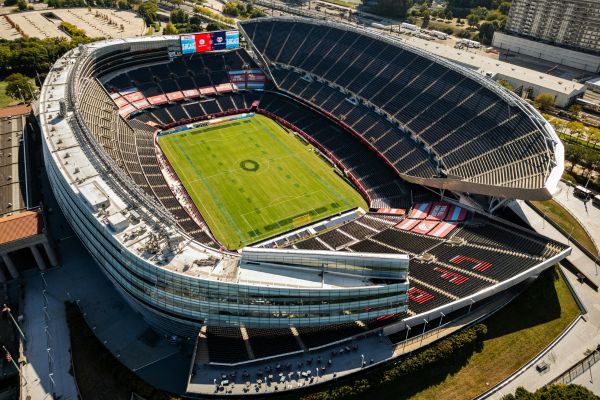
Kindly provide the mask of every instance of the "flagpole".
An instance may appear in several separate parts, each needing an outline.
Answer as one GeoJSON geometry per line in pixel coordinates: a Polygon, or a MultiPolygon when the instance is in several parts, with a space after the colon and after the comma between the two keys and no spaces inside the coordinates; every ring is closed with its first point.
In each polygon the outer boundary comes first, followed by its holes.
{"type": "Polygon", "coordinates": [[[3,344],[2,347],[4,351],[5,351],[7,360],[9,360],[13,365],[16,369],[19,374],[27,386],[27,381],[19,367],[16,363],[14,359],[10,353],[3,344]]]}

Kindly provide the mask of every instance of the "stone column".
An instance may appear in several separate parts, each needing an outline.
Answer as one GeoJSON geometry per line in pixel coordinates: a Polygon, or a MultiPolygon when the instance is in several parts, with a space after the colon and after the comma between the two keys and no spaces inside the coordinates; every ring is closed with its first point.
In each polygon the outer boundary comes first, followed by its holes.
{"type": "Polygon", "coordinates": [[[33,245],[29,247],[35,259],[37,265],[40,270],[45,270],[46,268],[46,264],[42,256],[36,246],[37,245],[33,245]]]}
{"type": "Polygon", "coordinates": [[[2,254],[1,255],[2,259],[10,273],[11,277],[15,279],[19,277],[19,273],[16,267],[12,261],[8,253],[4,253],[2,254]]]}
{"type": "Polygon", "coordinates": [[[54,251],[47,241],[44,241],[43,244],[45,250],[49,260],[52,267],[56,267],[59,266],[58,260],[54,251]]]}

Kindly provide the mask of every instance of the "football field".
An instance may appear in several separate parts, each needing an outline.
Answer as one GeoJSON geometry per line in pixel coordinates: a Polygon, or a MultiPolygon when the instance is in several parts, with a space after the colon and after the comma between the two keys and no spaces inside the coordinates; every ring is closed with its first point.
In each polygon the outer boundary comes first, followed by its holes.
{"type": "Polygon", "coordinates": [[[357,207],[367,208],[367,204],[360,194],[335,172],[331,165],[317,155],[312,146],[307,145],[274,121],[262,115],[256,115],[251,117],[159,137],[159,144],[189,194],[214,235],[226,247],[233,250],[340,212],[357,207]]]}

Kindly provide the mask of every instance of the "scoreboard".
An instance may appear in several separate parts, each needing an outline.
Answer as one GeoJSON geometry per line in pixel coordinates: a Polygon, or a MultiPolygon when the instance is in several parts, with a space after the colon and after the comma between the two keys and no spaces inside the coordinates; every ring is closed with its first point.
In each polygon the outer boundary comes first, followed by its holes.
{"type": "Polygon", "coordinates": [[[239,31],[214,31],[216,32],[211,32],[191,34],[186,34],[180,35],[181,53],[184,54],[191,54],[209,51],[239,48],[239,31]]]}

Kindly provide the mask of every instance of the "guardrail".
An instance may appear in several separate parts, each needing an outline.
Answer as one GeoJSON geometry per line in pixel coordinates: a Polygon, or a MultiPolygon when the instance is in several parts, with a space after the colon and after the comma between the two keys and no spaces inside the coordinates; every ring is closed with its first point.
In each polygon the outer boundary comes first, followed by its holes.
{"type": "Polygon", "coordinates": [[[559,376],[551,381],[548,385],[557,384],[568,384],[591,368],[594,364],[600,361],[600,352],[598,349],[600,346],[599,344],[598,348],[589,355],[582,360],[578,362],[569,369],[559,376]]]}

